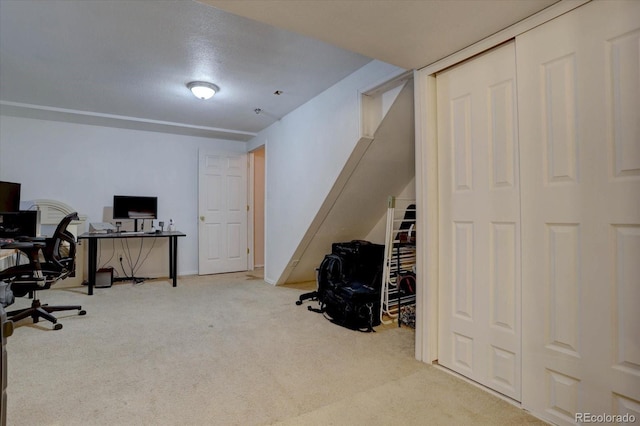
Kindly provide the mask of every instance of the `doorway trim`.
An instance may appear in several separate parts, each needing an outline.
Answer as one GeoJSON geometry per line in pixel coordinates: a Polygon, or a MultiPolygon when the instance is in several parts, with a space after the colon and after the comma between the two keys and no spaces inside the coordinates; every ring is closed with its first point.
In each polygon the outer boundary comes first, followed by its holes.
{"type": "Polygon", "coordinates": [[[254,245],[254,221],[253,219],[255,207],[254,203],[255,189],[255,185],[254,181],[255,177],[255,155],[254,151],[249,151],[247,154],[247,165],[248,169],[247,178],[247,244],[248,250],[247,267],[249,271],[254,270],[254,254],[255,250],[254,245]]]}
{"type": "MultiPolygon", "coordinates": [[[[265,143],[258,146],[247,152],[248,170],[247,204],[248,224],[248,238],[247,243],[249,248],[248,259],[248,270],[256,270],[256,265],[255,255],[257,250],[255,242],[256,230],[255,224],[256,206],[255,200],[256,194],[256,173],[255,169],[256,165],[256,152],[263,150],[265,156],[263,176],[263,194],[266,189],[266,140],[265,143]]],[[[264,267],[265,260],[264,245],[262,248],[262,265],[257,266],[259,268],[264,267]]],[[[266,213],[263,205],[262,211],[263,221],[266,213]]],[[[263,234],[263,246],[265,236],[263,234]]],[[[266,231],[263,229],[263,233],[266,231]]]]}

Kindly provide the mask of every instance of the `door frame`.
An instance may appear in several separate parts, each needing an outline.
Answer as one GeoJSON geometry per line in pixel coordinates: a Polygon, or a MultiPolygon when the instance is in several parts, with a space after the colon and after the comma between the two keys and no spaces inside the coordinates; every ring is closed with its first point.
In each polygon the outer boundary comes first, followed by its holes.
{"type": "Polygon", "coordinates": [[[418,285],[416,289],[416,323],[415,358],[429,364],[437,363],[438,355],[438,291],[441,284],[439,280],[439,242],[438,229],[439,219],[438,166],[437,110],[436,103],[436,79],[437,73],[508,41],[525,32],[589,2],[591,0],[560,1],[538,13],[435,63],[414,72],[416,185],[417,223],[421,225],[417,230],[418,241],[416,259],[418,285]]]}
{"type": "MultiPolygon", "coordinates": [[[[256,175],[255,170],[255,153],[259,150],[264,150],[265,154],[265,162],[264,166],[265,170],[263,178],[263,182],[266,187],[266,144],[264,144],[254,148],[247,152],[248,171],[247,176],[248,185],[247,192],[248,217],[247,220],[248,230],[247,235],[249,251],[248,256],[248,270],[250,271],[255,270],[255,229],[254,218],[256,213],[255,206],[255,194],[256,190],[255,185],[255,179],[256,175]]],[[[266,215],[266,211],[263,211],[262,215],[266,215]]]]}
{"type": "Polygon", "coordinates": [[[254,205],[255,183],[254,185],[255,173],[255,155],[253,151],[249,151],[247,154],[247,168],[248,166],[247,175],[247,246],[249,249],[247,256],[247,267],[249,271],[254,270],[254,221],[253,219],[255,206],[254,205]]]}

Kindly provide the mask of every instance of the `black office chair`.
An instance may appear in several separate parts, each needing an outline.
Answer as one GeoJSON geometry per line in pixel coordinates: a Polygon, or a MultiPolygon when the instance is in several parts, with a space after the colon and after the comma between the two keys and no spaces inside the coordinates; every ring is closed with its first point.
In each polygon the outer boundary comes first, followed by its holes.
{"type": "Polygon", "coordinates": [[[79,219],[77,213],[71,213],[63,218],[50,238],[22,238],[10,244],[5,244],[3,248],[8,249],[12,248],[20,251],[28,257],[29,262],[8,268],[0,272],[0,279],[10,284],[13,295],[20,297],[30,294],[34,298],[30,308],[23,309],[7,312],[7,316],[14,322],[31,316],[35,324],[42,318],[47,320],[54,324],[55,331],[61,329],[62,325],[57,323],[57,318],[50,313],[60,311],[77,310],[79,315],[87,314],[80,305],[58,306],[41,305],[37,295],[38,291],[48,289],[55,283],[66,278],[75,272],[75,264],[76,244],[75,237],[66,229],[71,221],[79,219]]]}

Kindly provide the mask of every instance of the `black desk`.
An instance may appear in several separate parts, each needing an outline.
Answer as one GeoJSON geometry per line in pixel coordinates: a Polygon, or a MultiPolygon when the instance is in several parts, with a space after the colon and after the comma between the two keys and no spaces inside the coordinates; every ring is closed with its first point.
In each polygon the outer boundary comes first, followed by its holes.
{"type": "Polygon", "coordinates": [[[183,237],[187,235],[176,230],[158,233],[104,233],[100,234],[92,233],[85,233],[79,236],[77,240],[88,240],[89,245],[88,249],[89,253],[88,264],[88,295],[92,295],[96,277],[97,263],[97,251],[98,241],[102,239],[140,238],[169,238],[169,276],[173,281],[173,287],[177,287],[177,254],[178,244],[177,246],[178,237],[183,237]]]}

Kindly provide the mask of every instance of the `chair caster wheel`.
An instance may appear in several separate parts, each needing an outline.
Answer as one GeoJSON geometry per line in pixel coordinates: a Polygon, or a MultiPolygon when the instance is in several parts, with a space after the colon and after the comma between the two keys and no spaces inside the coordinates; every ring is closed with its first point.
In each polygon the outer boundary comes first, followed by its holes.
{"type": "Polygon", "coordinates": [[[78,315],[86,315],[86,311],[84,310],[80,310],[78,313],[78,315]]]}
{"type": "Polygon", "coordinates": [[[299,300],[295,302],[297,306],[298,304],[298,306],[302,305],[303,302],[299,300]]]}
{"type": "Polygon", "coordinates": [[[63,328],[63,325],[61,324],[54,324],[54,325],[53,329],[55,330],[59,330],[63,328]]]}

